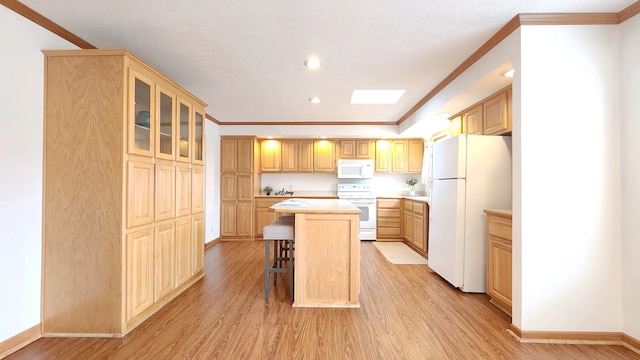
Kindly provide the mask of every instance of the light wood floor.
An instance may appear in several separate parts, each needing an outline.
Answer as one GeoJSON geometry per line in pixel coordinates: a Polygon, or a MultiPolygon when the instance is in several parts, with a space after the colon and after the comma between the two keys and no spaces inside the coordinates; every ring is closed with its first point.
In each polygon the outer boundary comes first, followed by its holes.
{"type": "Polygon", "coordinates": [[[221,242],[207,250],[205,256],[206,277],[122,339],[72,338],[42,338],[13,354],[8,359],[235,359],[549,359],[640,359],[640,355],[620,346],[536,344],[520,344],[506,332],[510,319],[491,305],[484,294],[464,294],[452,288],[424,265],[395,265],[388,263],[370,242],[362,242],[361,309],[324,309],[292,308],[288,299],[286,275],[280,275],[276,288],[272,288],[269,303],[263,300],[263,242],[221,242]]]}

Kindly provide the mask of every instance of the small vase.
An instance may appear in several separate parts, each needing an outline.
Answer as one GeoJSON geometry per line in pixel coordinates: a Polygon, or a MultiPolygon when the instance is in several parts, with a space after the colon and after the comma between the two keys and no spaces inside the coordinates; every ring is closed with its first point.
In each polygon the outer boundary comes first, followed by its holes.
{"type": "Polygon", "coordinates": [[[412,191],[409,191],[409,195],[415,195],[415,191],[414,190],[410,190],[412,191]]]}

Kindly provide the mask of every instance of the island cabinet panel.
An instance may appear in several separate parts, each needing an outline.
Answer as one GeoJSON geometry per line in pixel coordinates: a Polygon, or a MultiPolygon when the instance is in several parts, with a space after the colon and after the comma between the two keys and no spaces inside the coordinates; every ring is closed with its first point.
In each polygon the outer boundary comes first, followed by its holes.
{"type": "MultiPolygon", "coordinates": [[[[175,219],[186,203],[184,216],[191,224],[191,216],[203,214],[204,206],[192,209],[191,204],[205,201],[192,198],[191,161],[201,161],[190,155],[180,157],[179,151],[185,140],[189,150],[195,132],[200,140],[204,139],[204,128],[194,131],[194,114],[203,114],[206,104],[125,50],[45,50],[43,176],[43,212],[42,285],[42,333],[46,336],[123,336],[203,276],[203,271],[194,272],[183,278],[181,287],[175,284],[175,269],[184,265],[181,258],[175,256],[177,242],[175,219]],[[180,104],[188,106],[184,113],[180,113],[180,104]]],[[[192,239],[203,239],[204,234],[184,233],[190,255],[205,245],[192,239]]]]}
{"type": "Polygon", "coordinates": [[[485,209],[484,211],[487,215],[487,293],[490,297],[490,302],[507,314],[511,315],[512,303],[512,215],[510,210],[499,210],[485,209]]]}

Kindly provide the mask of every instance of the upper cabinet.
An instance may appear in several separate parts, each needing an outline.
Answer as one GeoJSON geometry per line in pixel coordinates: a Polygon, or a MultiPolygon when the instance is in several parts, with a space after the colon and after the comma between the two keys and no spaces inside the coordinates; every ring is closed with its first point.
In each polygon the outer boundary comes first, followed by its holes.
{"type": "Polygon", "coordinates": [[[155,95],[152,80],[131,68],[129,74],[130,79],[129,83],[131,96],[129,115],[129,153],[144,156],[151,156],[155,155],[154,148],[154,140],[153,133],[155,129],[156,119],[156,114],[154,106],[155,95]]]}
{"type": "Polygon", "coordinates": [[[261,172],[281,172],[281,145],[280,141],[271,139],[272,140],[265,140],[260,143],[260,168],[261,172]]]}
{"type": "Polygon", "coordinates": [[[449,130],[451,137],[461,133],[481,135],[500,135],[512,132],[512,112],[511,108],[512,96],[512,88],[510,86],[495,93],[478,103],[460,112],[450,119],[451,124],[449,130]]]}
{"type": "MultiPolygon", "coordinates": [[[[420,138],[410,139],[375,140],[371,139],[316,140],[308,139],[278,139],[261,140],[259,147],[260,153],[259,168],[261,173],[276,172],[324,172],[333,173],[337,172],[337,159],[369,159],[375,161],[375,172],[393,172],[404,173],[421,172],[423,159],[424,145],[424,140],[420,138]]],[[[236,169],[233,158],[224,157],[222,161],[222,171],[236,169]]],[[[233,148],[227,151],[232,152],[233,148]]]]}
{"type": "Polygon", "coordinates": [[[313,165],[313,172],[336,172],[336,166],[335,145],[334,141],[330,140],[314,140],[313,165]]]}
{"type": "Polygon", "coordinates": [[[204,127],[205,129],[204,121],[205,117],[204,112],[194,107],[194,114],[193,135],[192,164],[204,164],[204,127]]]}
{"type": "Polygon", "coordinates": [[[338,159],[362,159],[375,160],[375,141],[372,139],[349,139],[347,140],[341,140],[337,142],[338,150],[338,159]]]}
{"type": "Polygon", "coordinates": [[[415,172],[421,172],[423,159],[424,143],[423,139],[396,139],[392,140],[377,140],[375,148],[375,172],[396,172],[400,173],[415,172]]]}
{"type": "Polygon", "coordinates": [[[507,91],[500,93],[483,103],[483,116],[484,120],[483,133],[486,135],[500,134],[508,130],[510,122],[509,120],[507,107],[507,91]]]}

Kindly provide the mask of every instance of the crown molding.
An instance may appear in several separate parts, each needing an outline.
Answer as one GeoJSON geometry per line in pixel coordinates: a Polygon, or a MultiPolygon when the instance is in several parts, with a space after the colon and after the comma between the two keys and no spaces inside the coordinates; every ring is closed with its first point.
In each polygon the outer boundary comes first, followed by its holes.
{"type": "Polygon", "coordinates": [[[219,122],[219,121],[215,123],[223,126],[227,125],[260,126],[275,126],[284,125],[289,126],[293,125],[300,126],[316,126],[329,125],[333,126],[356,125],[373,125],[377,126],[384,125],[392,125],[394,126],[398,124],[394,121],[388,122],[371,122],[343,121],[332,122],[332,121],[304,122],[294,122],[296,121],[288,122],[284,121],[274,122],[219,122]]]}
{"type": "Polygon", "coordinates": [[[82,49],[96,49],[96,47],[90,43],[82,39],[44,16],[23,4],[18,1],[12,0],[0,0],[0,4],[10,9],[35,23],[40,26],[50,31],[64,39],[72,43],[82,49]]]}
{"type": "Polygon", "coordinates": [[[470,68],[476,61],[484,56],[498,44],[502,41],[516,29],[523,25],[617,25],[631,18],[640,13],[640,1],[638,1],[628,7],[617,13],[535,13],[521,14],[517,15],[513,18],[477,50],[462,63],[396,122],[398,126],[405,121],[419,109],[460,75],[470,68]]]}
{"type": "MultiPolygon", "coordinates": [[[[522,25],[595,25],[620,24],[640,13],[640,0],[617,13],[538,13],[518,14],[507,23],[486,42],[465,60],[398,120],[393,122],[222,122],[205,113],[206,118],[219,125],[400,125],[436,95],[485,55],[514,31],[522,25]]],[[[68,41],[83,49],[96,49],[95,46],[72,33],[18,1],[14,0],[0,0],[0,4],[8,8],[68,41]]]]}

